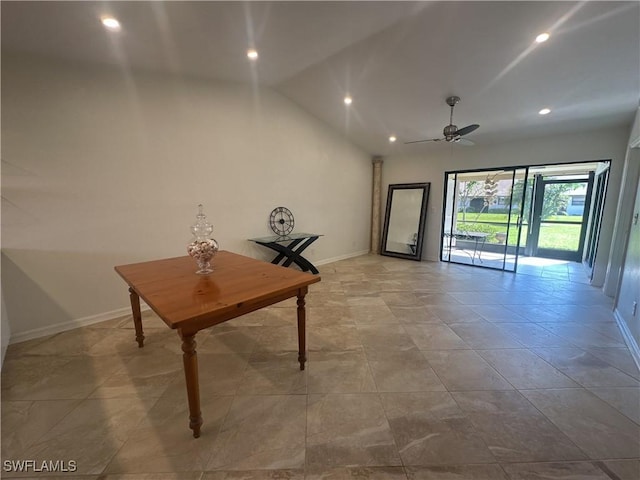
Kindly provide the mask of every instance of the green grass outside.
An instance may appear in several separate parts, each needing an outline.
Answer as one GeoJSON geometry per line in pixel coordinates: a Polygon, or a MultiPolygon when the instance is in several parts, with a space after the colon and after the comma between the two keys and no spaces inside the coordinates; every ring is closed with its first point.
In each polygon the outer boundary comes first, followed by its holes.
{"type": "MultiPolygon", "coordinates": [[[[582,216],[554,216],[546,220],[553,221],[565,221],[575,223],[575,225],[567,224],[542,223],[538,244],[539,248],[573,251],[577,250],[579,245],[580,225],[582,220],[582,216]]],[[[493,213],[466,213],[466,222],[461,221],[462,215],[458,214],[457,230],[489,233],[486,242],[499,244],[505,241],[499,241],[497,234],[507,231],[507,214],[493,213]]],[[[515,245],[517,232],[516,224],[517,216],[512,215],[510,234],[508,245],[515,245]]],[[[525,247],[528,226],[524,224],[522,229],[520,246],[525,247]]]]}

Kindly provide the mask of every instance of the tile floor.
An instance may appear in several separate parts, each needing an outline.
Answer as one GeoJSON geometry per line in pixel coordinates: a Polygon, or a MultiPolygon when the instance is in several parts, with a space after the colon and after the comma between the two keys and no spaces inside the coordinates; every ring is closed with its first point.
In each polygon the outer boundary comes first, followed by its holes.
{"type": "Polygon", "coordinates": [[[23,459],[76,461],[77,472],[58,474],[67,479],[215,480],[278,479],[302,480],[383,479],[441,480],[464,479],[503,480],[563,479],[590,480],[638,480],[640,476],[640,375],[614,322],[610,300],[588,285],[552,276],[512,274],[461,266],[364,255],[321,267],[322,282],[311,287],[308,297],[308,370],[298,371],[294,301],[288,301],[197,334],[204,423],[202,438],[193,439],[189,430],[179,338],[149,311],[144,314],[146,345],[138,350],[129,316],[9,347],[2,373],[2,478],[57,478],[55,473],[9,473],[5,461],[23,459]]]}

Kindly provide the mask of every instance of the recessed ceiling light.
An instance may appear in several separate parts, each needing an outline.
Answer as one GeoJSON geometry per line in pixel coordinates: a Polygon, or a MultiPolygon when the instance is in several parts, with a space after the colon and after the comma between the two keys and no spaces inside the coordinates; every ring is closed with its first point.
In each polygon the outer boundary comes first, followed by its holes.
{"type": "Polygon", "coordinates": [[[545,32],[538,35],[535,40],[537,43],[541,43],[545,42],[550,38],[550,34],[546,32],[545,32]]]}
{"type": "Polygon", "coordinates": [[[349,95],[348,95],[344,97],[344,103],[347,105],[351,105],[353,100],[352,101],[352,97],[349,95]]]}
{"type": "Polygon", "coordinates": [[[548,108],[544,108],[537,112],[541,115],[546,115],[550,113],[552,111],[548,108]]]}
{"type": "Polygon", "coordinates": [[[105,28],[106,28],[112,31],[118,31],[121,29],[121,25],[119,21],[113,17],[109,16],[103,16],[102,18],[101,16],[101,21],[105,28]]]}
{"type": "Polygon", "coordinates": [[[393,143],[397,140],[396,136],[393,135],[389,137],[389,142],[393,143]]]}
{"type": "Polygon", "coordinates": [[[258,57],[258,52],[254,49],[249,49],[247,52],[247,57],[252,60],[256,60],[258,57]]]}

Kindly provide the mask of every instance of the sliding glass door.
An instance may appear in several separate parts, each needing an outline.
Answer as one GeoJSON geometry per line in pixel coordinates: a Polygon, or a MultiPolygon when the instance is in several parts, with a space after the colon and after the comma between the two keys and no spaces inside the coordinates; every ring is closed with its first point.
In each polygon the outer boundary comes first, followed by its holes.
{"type": "Polygon", "coordinates": [[[502,169],[450,172],[445,173],[445,210],[443,218],[441,261],[466,264],[502,270],[515,271],[521,242],[525,206],[525,194],[527,190],[527,168],[506,168],[502,169]]]}
{"type": "Polygon", "coordinates": [[[516,272],[519,259],[526,255],[526,264],[540,266],[570,262],[583,262],[590,277],[596,256],[610,162],[606,161],[583,162],[449,172],[445,172],[445,197],[441,243],[441,261],[516,272]]]}
{"type": "Polygon", "coordinates": [[[581,261],[583,252],[593,181],[593,171],[589,176],[584,178],[560,179],[548,179],[540,175],[535,175],[535,185],[533,210],[527,250],[528,255],[539,257],[566,260],[576,262],[581,261]]]}

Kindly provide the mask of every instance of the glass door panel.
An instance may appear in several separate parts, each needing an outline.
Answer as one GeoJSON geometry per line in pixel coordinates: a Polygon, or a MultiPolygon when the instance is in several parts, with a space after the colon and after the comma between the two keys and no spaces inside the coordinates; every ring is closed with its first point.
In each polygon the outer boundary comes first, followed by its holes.
{"type": "Polygon", "coordinates": [[[589,184],[588,180],[576,181],[542,180],[539,187],[542,195],[537,203],[534,215],[535,229],[535,234],[532,238],[532,254],[536,256],[574,261],[581,261],[584,237],[583,230],[585,221],[588,217],[588,208],[586,202],[589,191],[589,184]]]}
{"type": "Polygon", "coordinates": [[[526,231],[528,220],[528,210],[530,207],[530,196],[526,194],[531,192],[532,182],[528,182],[528,172],[526,168],[521,168],[513,171],[513,178],[511,190],[509,210],[509,221],[507,227],[507,232],[506,245],[504,257],[504,270],[516,272],[519,255],[524,252],[524,247],[526,243],[526,231]],[[525,200],[529,197],[529,201],[525,200]]]}
{"type": "Polygon", "coordinates": [[[445,174],[445,204],[443,220],[441,260],[450,262],[479,266],[489,268],[515,270],[520,236],[521,213],[524,207],[524,193],[526,181],[526,168],[455,172],[445,174]]]}

